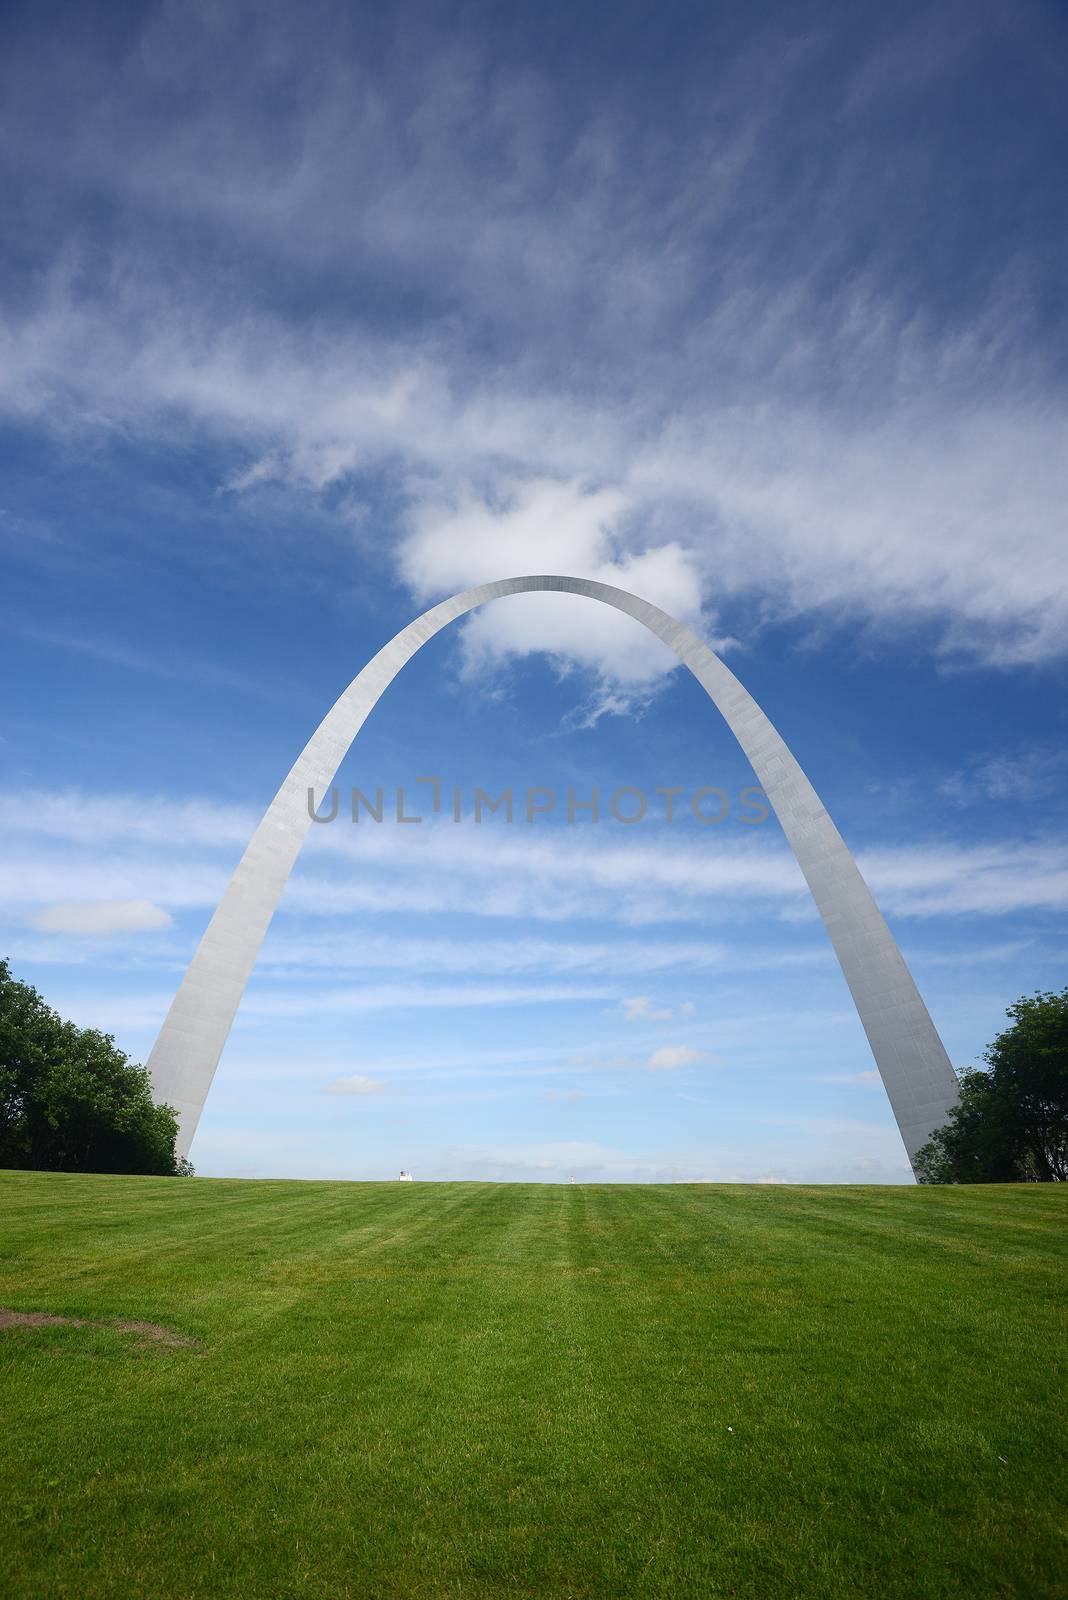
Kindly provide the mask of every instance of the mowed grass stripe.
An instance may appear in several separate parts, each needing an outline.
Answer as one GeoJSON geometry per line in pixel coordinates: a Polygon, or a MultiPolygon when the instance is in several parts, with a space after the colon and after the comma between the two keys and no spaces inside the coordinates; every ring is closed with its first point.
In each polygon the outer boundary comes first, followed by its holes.
{"type": "Polygon", "coordinates": [[[89,1317],[150,1319],[200,1340],[203,1351],[141,1350],[107,1329],[13,1330],[0,1336],[10,1447],[2,1463],[4,1593],[19,1596],[828,1596],[1049,1596],[1064,1594],[1066,1461],[1063,1447],[1066,1196],[1053,1189],[910,1190],[723,1187],[227,1183],[3,1174],[0,1305],[89,1317]]]}

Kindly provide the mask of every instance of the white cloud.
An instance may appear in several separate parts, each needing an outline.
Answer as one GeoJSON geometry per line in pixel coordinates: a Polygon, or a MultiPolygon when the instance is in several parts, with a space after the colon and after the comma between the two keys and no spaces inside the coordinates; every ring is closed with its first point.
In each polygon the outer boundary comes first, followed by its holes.
{"type": "MultiPolygon", "coordinates": [[[[255,1028],[286,1019],[347,1018],[385,1012],[494,1008],[587,1006],[615,998],[612,989],[604,984],[569,985],[532,983],[524,986],[479,983],[457,984],[371,984],[341,987],[313,987],[305,983],[291,990],[254,978],[240,1005],[240,1026],[255,1028]]],[[[179,964],[170,989],[136,993],[62,994],[55,1000],[56,1008],[85,1026],[129,1029],[158,1028],[163,1022],[182,972],[179,964]]]]}
{"type": "Polygon", "coordinates": [[[802,1081],[808,1082],[830,1084],[862,1084],[873,1087],[882,1087],[882,1081],[880,1073],[874,1069],[870,1069],[849,1073],[839,1073],[806,1075],[802,1081]]]}
{"type": "MultiPolygon", "coordinates": [[[[415,531],[400,546],[401,571],[416,595],[424,601],[497,578],[534,574],[563,574],[588,578],[635,592],[683,620],[697,621],[701,609],[700,581],[694,560],[677,542],[639,551],[626,551],[617,530],[629,499],[620,489],[587,490],[579,483],[540,478],[514,483],[504,503],[490,504],[467,493],[453,509],[425,504],[417,510],[415,531]]],[[[635,620],[581,597],[541,593],[508,597],[476,613],[464,623],[462,634],[467,675],[476,678],[508,659],[543,651],[562,662],[591,668],[611,682],[632,687],[646,686],[679,664],[673,653],[635,620]]],[[[602,709],[618,711],[630,704],[625,698],[599,702],[602,709]]]]}
{"type": "MultiPolygon", "coordinates": [[[[967,944],[954,948],[941,945],[937,948],[914,948],[910,957],[915,964],[927,967],[940,967],[963,968],[990,963],[1005,963],[1021,957],[1035,948],[1035,940],[1031,937],[1003,941],[991,944],[967,944]]],[[[1048,955],[1054,953],[1047,944],[1044,952],[1048,955]]]]}
{"type": "Polygon", "coordinates": [[[882,849],[863,852],[858,859],[867,880],[881,902],[901,914],[921,917],[951,912],[998,915],[1029,906],[1061,910],[1068,899],[1068,849],[1056,841],[1022,843],[918,846],[893,850],[882,849]]]}
{"type": "Polygon", "coordinates": [[[990,801],[1014,803],[1038,798],[1056,791],[1061,786],[1065,766],[1068,762],[1068,750],[1032,749],[1021,752],[995,754],[976,758],[965,768],[950,774],[938,784],[938,791],[961,806],[990,801]]]}
{"type": "Polygon", "coordinates": [[[362,1074],[352,1074],[338,1078],[327,1085],[326,1092],[335,1095],[368,1095],[383,1092],[386,1086],[383,1082],[362,1074]]]}
{"type": "MultiPolygon", "coordinates": [[[[419,828],[331,826],[312,832],[284,897],[282,911],[327,918],[382,911],[466,911],[482,917],[519,917],[547,922],[600,915],[633,927],[698,918],[722,934],[712,941],[719,955],[735,918],[770,911],[787,920],[816,921],[799,867],[778,830],[769,825],[760,838],[703,834],[699,846],[663,827],[629,831],[468,827],[430,820],[419,828]],[[340,858],[356,870],[339,873],[334,864],[340,858]]],[[[0,829],[9,846],[0,861],[0,898],[23,917],[63,901],[146,901],[172,909],[214,907],[258,819],[255,812],[199,800],[179,805],[154,796],[11,793],[0,795],[0,829]]],[[[1015,842],[892,846],[859,852],[859,864],[880,905],[890,914],[927,918],[963,912],[994,917],[1021,910],[1061,910],[1068,896],[1068,842],[1049,837],[1015,842]]],[[[644,970],[629,958],[622,971],[644,970]]]]}
{"type": "Polygon", "coordinates": [[[492,505],[467,493],[453,509],[424,504],[416,513],[415,528],[400,550],[401,572],[418,598],[428,599],[495,578],[527,574],[566,572],[585,577],[597,577],[609,559],[612,528],[626,508],[626,497],[618,490],[587,490],[580,484],[545,479],[528,481],[501,504],[492,505]]]}
{"type": "Polygon", "coordinates": [[[66,901],[43,908],[32,917],[32,926],[47,933],[102,936],[155,930],[171,926],[172,918],[168,911],[149,900],[66,901]]]}
{"type": "Polygon", "coordinates": [[[658,1021],[671,1020],[673,1013],[671,1008],[655,1008],[648,996],[636,996],[630,998],[626,998],[621,1002],[624,1018],[627,1022],[640,1021],[658,1021]]]}
{"type": "Polygon", "coordinates": [[[462,984],[370,984],[347,988],[310,990],[303,984],[296,993],[272,987],[268,993],[254,987],[242,1002],[242,1016],[252,1022],[268,1019],[309,1016],[348,1016],[388,1010],[443,1009],[501,1007],[579,1005],[612,998],[612,991],[603,984],[558,984],[498,985],[474,982],[462,984]]]}
{"type": "Polygon", "coordinates": [[[256,808],[231,806],[207,799],[176,800],[162,794],[93,793],[77,790],[29,789],[0,792],[0,834],[43,837],[89,846],[124,841],[133,845],[141,843],[169,845],[173,848],[229,846],[243,850],[259,817],[256,808]]]}
{"type": "MultiPolygon", "coordinates": [[[[604,574],[696,617],[699,581],[721,615],[729,599],[758,600],[761,614],[930,627],[936,648],[999,663],[1052,660],[1068,646],[1068,573],[1062,553],[1068,470],[1065,381],[1034,329],[1017,241],[987,289],[940,322],[880,251],[837,292],[826,287],[844,216],[872,216],[878,195],[847,136],[798,243],[769,260],[764,218],[789,197],[776,189],[777,153],[813,47],[787,35],[759,55],[725,60],[674,132],[638,142],[637,123],[603,105],[577,121],[549,74],[488,71],[475,42],[444,41],[379,65],[372,81],[351,39],[327,76],[283,17],[264,23],[240,85],[218,80],[218,40],[179,38],[167,7],[132,44],[137,70],[85,69],[71,76],[43,57],[9,67],[21,159],[58,215],[50,184],[101,195],[127,227],[80,253],[73,227],[51,275],[15,297],[0,351],[0,407],[76,442],[132,434],[182,446],[206,434],[229,454],[219,484],[255,496],[279,481],[316,501],[333,484],[359,494],[384,469],[396,478],[402,512],[384,526],[378,547],[421,597],[518,566],[604,574]],[[284,317],[255,284],[276,281],[279,261],[293,285],[359,280],[398,291],[409,308],[401,329],[361,313],[359,293],[323,302],[314,318],[284,317]],[[176,279],[164,219],[209,242],[208,258],[243,261],[241,314],[215,275],[194,262],[176,279]],[[292,62],[286,106],[262,123],[277,59],[292,62]],[[182,81],[197,87],[178,122],[161,113],[182,81]],[[57,123],[42,106],[78,107],[57,123]]],[[[670,660],[618,617],[538,597],[471,621],[465,639],[471,662],[542,648],[629,686],[655,681],[670,660]]],[[[888,82],[877,51],[826,91],[846,133],[867,115],[866,74],[888,82]]]]}
{"type": "Polygon", "coordinates": [[[662,1046],[650,1053],[646,1061],[646,1066],[652,1070],[672,1070],[710,1059],[707,1052],[682,1044],[662,1046]]]}
{"type": "MultiPolygon", "coordinates": [[[[650,403],[643,415],[607,414],[581,393],[533,390],[523,371],[485,391],[476,375],[460,400],[450,387],[448,353],[419,355],[345,329],[329,344],[251,311],[235,331],[209,303],[180,305],[118,294],[105,306],[86,305],[61,291],[57,304],[15,320],[7,334],[0,407],[68,432],[120,427],[176,438],[204,429],[239,448],[266,442],[289,482],[311,495],[389,461],[402,463],[413,529],[395,545],[400,570],[420,596],[524,568],[560,567],[617,582],[693,619],[703,590],[721,609],[728,598],[759,595],[766,613],[934,627],[939,650],[1001,664],[1046,661],[1068,646],[1068,573],[1061,555],[1068,472],[1060,446],[1068,419],[1068,399],[1035,372],[1016,391],[981,337],[964,353],[921,342],[892,305],[869,310],[883,347],[874,349],[856,334],[864,310],[843,302],[832,360],[888,372],[883,399],[833,401],[814,390],[754,399],[729,376],[750,329],[732,305],[706,320],[704,336],[717,338],[720,386],[673,393],[650,354],[650,403]]],[[[471,669],[538,648],[629,685],[650,683],[673,663],[666,649],[627,619],[577,598],[528,596],[498,602],[466,626],[465,648],[471,669]]],[[[263,477],[254,466],[234,475],[233,485],[263,477]]],[[[641,367],[617,375],[622,384],[642,380],[641,367]]]]}

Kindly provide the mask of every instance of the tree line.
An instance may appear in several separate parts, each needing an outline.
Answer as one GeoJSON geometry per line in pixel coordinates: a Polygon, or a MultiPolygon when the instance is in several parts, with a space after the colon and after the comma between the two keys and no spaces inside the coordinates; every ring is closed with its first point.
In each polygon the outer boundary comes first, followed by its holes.
{"type": "Polygon", "coordinates": [[[188,1175],[193,1169],[176,1155],[177,1117],[171,1107],[154,1103],[148,1070],[130,1061],[109,1035],[68,1022],[47,1006],[36,989],[13,978],[7,960],[0,960],[0,1167],[106,1173],[188,1175]]]}

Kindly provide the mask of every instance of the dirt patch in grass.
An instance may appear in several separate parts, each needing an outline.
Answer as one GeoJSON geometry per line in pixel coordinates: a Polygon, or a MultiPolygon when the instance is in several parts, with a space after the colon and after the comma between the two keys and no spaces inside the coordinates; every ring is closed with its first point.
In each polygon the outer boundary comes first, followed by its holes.
{"type": "Polygon", "coordinates": [[[198,1342],[167,1328],[146,1321],[119,1319],[104,1321],[39,1312],[20,1312],[0,1307],[0,1331],[19,1326],[42,1328],[63,1325],[77,1327],[91,1327],[108,1329],[136,1336],[143,1345],[173,1348],[201,1349],[198,1342]]]}

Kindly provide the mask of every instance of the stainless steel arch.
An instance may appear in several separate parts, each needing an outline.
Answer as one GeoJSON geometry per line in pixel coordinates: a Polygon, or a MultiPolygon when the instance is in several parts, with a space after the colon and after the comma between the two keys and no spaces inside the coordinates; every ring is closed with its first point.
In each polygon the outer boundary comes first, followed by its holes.
{"type": "Polygon", "coordinates": [[[646,600],[604,583],[564,576],[545,575],[508,578],[473,588],[433,607],[396,635],[365,667],[331,709],[301,753],[258,826],[212,918],[175,997],[148,1060],[157,1098],[174,1106],[180,1118],[178,1153],[187,1154],[227,1037],[259,949],[310,824],[307,790],[325,791],[366,718],[392,679],[426,641],[455,619],[489,600],[530,591],[567,592],[601,601],[638,619],[674,651],[714,701],[749,759],[793,849],[829,935],[860,1016],[911,1161],[957,1100],[958,1083],[941,1040],[892,936],[840,834],[781,736],[733,674],[695,633],[646,600]]]}

